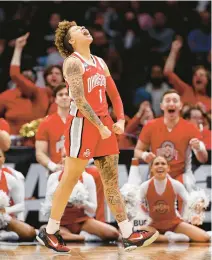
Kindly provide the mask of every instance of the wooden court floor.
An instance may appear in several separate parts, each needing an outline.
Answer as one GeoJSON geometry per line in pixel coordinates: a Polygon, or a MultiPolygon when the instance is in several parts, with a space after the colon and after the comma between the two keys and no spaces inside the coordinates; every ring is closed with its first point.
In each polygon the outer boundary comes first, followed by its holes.
{"type": "Polygon", "coordinates": [[[124,252],[120,246],[107,244],[99,244],[94,243],[90,244],[69,244],[70,248],[72,249],[72,253],[69,255],[62,255],[56,254],[52,251],[42,246],[38,245],[29,246],[17,245],[5,245],[0,244],[0,260],[7,260],[11,259],[22,260],[81,260],[83,259],[87,260],[157,260],[207,260],[211,259],[211,245],[208,243],[195,243],[187,244],[189,243],[168,244],[157,244],[157,243],[145,248],[140,248],[128,253],[124,252]]]}

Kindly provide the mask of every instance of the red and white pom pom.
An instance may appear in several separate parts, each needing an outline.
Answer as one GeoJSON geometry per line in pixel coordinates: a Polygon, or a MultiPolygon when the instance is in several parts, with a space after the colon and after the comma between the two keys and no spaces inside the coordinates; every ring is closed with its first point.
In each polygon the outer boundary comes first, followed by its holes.
{"type": "Polygon", "coordinates": [[[126,210],[128,218],[134,225],[135,226],[148,225],[151,221],[151,219],[147,213],[143,211],[141,207],[140,194],[140,190],[139,186],[127,183],[125,184],[124,184],[120,191],[125,202],[126,210]]]}
{"type": "Polygon", "coordinates": [[[199,189],[199,190],[192,191],[189,195],[189,198],[186,206],[184,210],[183,219],[186,221],[191,223],[195,225],[200,225],[203,223],[205,216],[204,210],[208,207],[209,203],[209,199],[204,190],[203,189],[199,189]]]}
{"type": "Polygon", "coordinates": [[[78,206],[83,205],[86,200],[87,202],[89,198],[89,194],[87,190],[83,184],[82,182],[78,181],[78,182],[75,186],[70,197],[69,198],[68,202],[74,205],[78,206]]]}
{"type": "Polygon", "coordinates": [[[50,201],[51,200],[46,200],[46,198],[44,202],[41,202],[41,210],[40,210],[43,215],[49,217],[50,217],[50,215],[52,204],[52,200],[50,201]]]}

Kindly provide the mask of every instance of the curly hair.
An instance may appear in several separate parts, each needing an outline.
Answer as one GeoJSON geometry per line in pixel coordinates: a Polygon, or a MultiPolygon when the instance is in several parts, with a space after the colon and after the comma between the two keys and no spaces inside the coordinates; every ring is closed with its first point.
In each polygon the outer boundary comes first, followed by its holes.
{"type": "Polygon", "coordinates": [[[73,48],[71,44],[69,43],[70,37],[70,33],[68,32],[71,27],[77,25],[75,21],[71,21],[71,22],[65,20],[61,22],[60,22],[57,29],[56,28],[55,40],[55,44],[58,50],[62,57],[66,58],[66,57],[70,56],[73,52],[73,48]]]}

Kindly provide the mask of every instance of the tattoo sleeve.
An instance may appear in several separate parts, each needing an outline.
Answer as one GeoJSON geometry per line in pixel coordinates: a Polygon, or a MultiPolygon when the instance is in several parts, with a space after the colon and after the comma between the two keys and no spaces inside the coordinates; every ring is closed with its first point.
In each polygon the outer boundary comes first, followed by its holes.
{"type": "Polygon", "coordinates": [[[66,62],[66,63],[64,67],[64,75],[69,85],[69,89],[78,109],[79,109],[82,114],[94,125],[98,128],[99,128],[103,125],[101,121],[94,111],[85,98],[84,93],[84,89],[82,76],[81,67],[81,63],[78,59],[74,58],[73,58],[66,62]]]}
{"type": "Polygon", "coordinates": [[[105,196],[107,201],[108,205],[117,221],[118,223],[127,219],[127,214],[126,214],[124,202],[118,186],[118,155],[111,155],[109,156],[105,156],[95,159],[95,164],[98,168],[100,172],[102,181],[103,183],[105,196]]]}

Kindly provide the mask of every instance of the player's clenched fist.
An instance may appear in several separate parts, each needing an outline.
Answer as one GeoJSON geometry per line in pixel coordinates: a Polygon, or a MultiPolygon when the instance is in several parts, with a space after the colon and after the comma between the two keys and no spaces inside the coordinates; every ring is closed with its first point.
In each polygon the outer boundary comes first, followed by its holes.
{"type": "Polygon", "coordinates": [[[115,134],[119,134],[119,135],[124,133],[125,120],[124,122],[124,120],[121,120],[117,121],[117,122],[113,124],[112,129],[115,134]]]}

